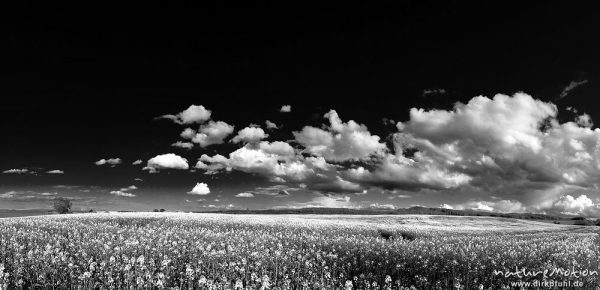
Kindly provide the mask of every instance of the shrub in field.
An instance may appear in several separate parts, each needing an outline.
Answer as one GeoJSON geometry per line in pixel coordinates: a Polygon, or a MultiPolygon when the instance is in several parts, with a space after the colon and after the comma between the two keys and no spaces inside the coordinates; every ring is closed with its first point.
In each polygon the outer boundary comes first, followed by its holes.
{"type": "Polygon", "coordinates": [[[58,197],[53,200],[53,208],[60,214],[64,214],[70,212],[72,204],[70,200],[66,198],[62,197],[58,197]]]}
{"type": "Polygon", "coordinates": [[[400,231],[399,233],[402,238],[402,239],[411,241],[415,239],[416,239],[417,235],[413,232],[407,231],[400,231]]]}
{"type": "Polygon", "coordinates": [[[415,240],[417,238],[417,234],[413,232],[405,230],[403,230],[395,232],[385,229],[378,229],[377,232],[381,238],[387,240],[400,239],[404,240],[409,241],[415,240]]]}
{"type": "Polygon", "coordinates": [[[390,231],[385,229],[378,229],[378,233],[382,238],[386,240],[393,239],[395,234],[390,231]]]}

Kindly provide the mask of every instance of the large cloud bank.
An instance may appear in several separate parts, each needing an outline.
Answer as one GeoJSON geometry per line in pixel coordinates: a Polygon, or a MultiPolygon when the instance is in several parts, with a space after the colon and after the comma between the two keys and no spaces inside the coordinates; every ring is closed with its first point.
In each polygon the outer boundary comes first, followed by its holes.
{"type": "MultiPolygon", "coordinates": [[[[499,94],[492,98],[478,96],[465,103],[457,103],[451,110],[412,108],[407,120],[396,123],[397,131],[386,134],[383,138],[370,132],[367,126],[353,120],[344,121],[337,111],[331,110],[323,115],[324,123],[320,127],[306,126],[292,133],[294,139],[285,141],[269,140],[269,136],[261,129],[253,125],[243,129],[230,141],[242,146],[226,154],[202,155],[194,167],[210,175],[234,170],[265,177],[276,183],[302,186],[307,189],[327,194],[344,193],[364,194],[368,190],[400,191],[406,194],[423,191],[452,193],[459,191],[475,192],[476,199],[449,206],[484,210],[521,212],[530,210],[576,214],[594,212],[598,205],[590,197],[597,196],[600,177],[600,129],[592,129],[593,123],[589,114],[580,114],[572,121],[560,123],[557,118],[559,110],[555,104],[535,99],[523,92],[511,96],[499,94]],[[387,146],[383,139],[391,140],[387,146]]],[[[187,129],[180,135],[203,147],[223,143],[225,138],[233,132],[233,125],[211,121],[197,130],[187,129]]],[[[405,115],[399,113],[396,119],[406,119],[405,115]]]]}

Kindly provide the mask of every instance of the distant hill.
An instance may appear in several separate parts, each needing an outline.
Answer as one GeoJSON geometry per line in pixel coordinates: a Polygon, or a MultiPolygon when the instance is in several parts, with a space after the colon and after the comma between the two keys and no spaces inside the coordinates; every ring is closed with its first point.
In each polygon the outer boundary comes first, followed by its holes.
{"type": "Polygon", "coordinates": [[[11,217],[19,217],[30,216],[47,215],[55,213],[51,210],[47,209],[32,209],[18,210],[4,209],[0,209],[0,218],[11,217]]]}
{"type": "Polygon", "coordinates": [[[405,214],[440,215],[467,216],[484,216],[536,220],[559,220],[570,219],[571,217],[529,213],[499,213],[471,210],[460,210],[440,208],[434,208],[415,206],[414,207],[397,209],[361,209],[339,208],[310,208],[288,209],[274,209],[252,210],[241,210],[233,209],[229,210],[203,211],[204,212],[236,214],[336,214],[359,215],[407,215],[405,214]]]}
{"type": "MultiPolygon", "coordinates": [[[[461,210],[415,206],[410,208],[390,209],[373,209],[375,208],[363,209],[335,208],[320,208],[276,209],[248,210],[233,209],[225,210],[217,210],[193,211],[197,213],[214,213],[237,214],[316,214],[326,215],[328,214],[347,215],[440,215],[463,216],[479,216],[498,217],[519,219],[545,221],[566,224],[576,224],[587,225],[592,223],[600,225],[600,221],[592,220],[582,217],[563,215],[550,215],[531,213],[500,213],[472,210],[461,210]]],[[[56,214],[52,210],[44,209],[34,209],[32,210],[0,210],[0,218],[7,217],[32,216],[39,215],[56,214]]],[[[72,213],[86,213],[89,211],[75,211],[72,213]]],[[[122,210],[121,212],[136,212],[122,210]]]]}

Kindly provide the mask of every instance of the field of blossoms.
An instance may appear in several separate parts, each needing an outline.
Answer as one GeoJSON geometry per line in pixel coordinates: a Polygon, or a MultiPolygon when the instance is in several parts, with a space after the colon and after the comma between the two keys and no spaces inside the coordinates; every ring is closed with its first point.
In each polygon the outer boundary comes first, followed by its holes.
{"type": "MultiPolygon", "coordinates": [[[[514,271],[516,267],[534,271],[554,268],[600,270],[600,241],[596,228],[548,224],[508,219],[476,217],[404,216],[240,215],[168,213],[89,213],[0,219],[0,289],[230,289],[506,289],[518,278],[494,275],[494,270],[514,271]]],[[[567,277],[583,282],[587,290],[600,285],[598,274],[582,277],[567,277]]],[[[525,281],[541,280],[540,276],[518,279],[525,281]]]]}

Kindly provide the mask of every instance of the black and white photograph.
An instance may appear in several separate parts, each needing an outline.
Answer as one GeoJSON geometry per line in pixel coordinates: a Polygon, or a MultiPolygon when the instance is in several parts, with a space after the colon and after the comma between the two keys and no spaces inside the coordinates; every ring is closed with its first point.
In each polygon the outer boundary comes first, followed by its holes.
{"type": "Polygon", "coordinates": [[[235,2],[120,3],[82,2],[77,4],[25,1],[3,11],[0,97],[0,290],[19,289],[384,289],[388,290],[423,289],[600,289],[600,127],[600,4],[560,1],[493,1],[235,2]]]}

